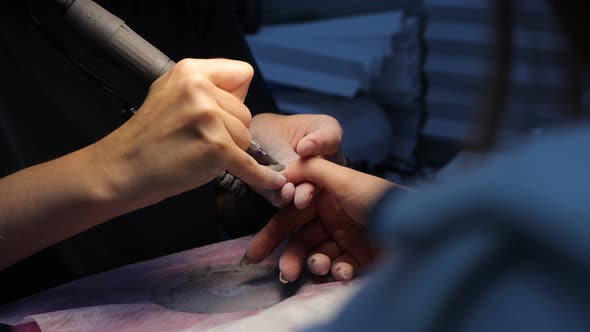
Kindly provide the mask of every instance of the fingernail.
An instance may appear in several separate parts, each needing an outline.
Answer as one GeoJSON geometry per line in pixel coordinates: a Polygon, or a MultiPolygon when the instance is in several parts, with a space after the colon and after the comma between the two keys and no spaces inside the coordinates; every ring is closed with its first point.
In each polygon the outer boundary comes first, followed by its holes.
{"type": "Polygon", "coordinates": [[[322,271],[321,269],[322,267],[319,263],[314,260],[312,260],[312,266],[314,267],[315,271],[316,274],[320,274],[322,271]]]}
{"type": "Polygon", "coordinates": [[[281,198],[285,201],[287,201],[290,197],[290,193],[285,191],[281,191],[281,198]]]}
{"type": "Polygon", "coordinates": [[[303,157],[306,157],[314,155],[316,150],[316,145],[314,142],[308,141],[306,142],[304,142],[299,148],[298,154],[303,157]]]}
{"type": "Polygon", "coordinates": [[[337,268],[336,273],[340,278],[342,280],[349,280],[349,277],[345,270],[342,268],[337,268]]]}
{"type": "Polygon", "coordinates": [[[284,186],[287,182],[287,180],[285,176],[281,174],[277,174],[276,178],[275,179],[275,184],[277,187],[281,187],[284,186]]]}
{"type": "Polygon", "coordinates": [[[281,271],[279,274],[279,279],[282,284],[286,284],[290,282],[286,280],[283,278],[283,274],[281,271]]]}
{"type": "Polygon", "coordinates": [[[308,265],[309,266],[315,270],[316,271],[312,271],[312,272],[317,273],[318,269],[317,268],[316,260],[317,259],[313,258],[309,260],[308,265]]]}
{"type": "Polygon", "coordinates": [[[241,268],[246,267],[250,265],[256,264],[257,262],[250,258],[245,255],[241,258],[241,259],[239,263],[239,267],[241,268]]]}

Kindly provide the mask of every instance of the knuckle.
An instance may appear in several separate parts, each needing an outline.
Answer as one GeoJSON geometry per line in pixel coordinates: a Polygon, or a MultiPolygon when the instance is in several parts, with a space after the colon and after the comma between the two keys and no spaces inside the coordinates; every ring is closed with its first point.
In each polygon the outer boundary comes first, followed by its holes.
{"type": "Polygon", "coordinates": [[[219,111],[211,107],[203,107],[198,110],[199,111],[192,112],[195,122],[202,125],[212,124],[217,122],[220,121],[220,116],[219,111]]]}
{"type": "Polygon", "coordinates": [[[182,82],[182,87],[184,91],[193,92],[193,91],[202,90],[206,88],[211,84],[209,80],[204,76],[200,74],[192,74],[194,75],[187,76],[182,82]]]}
{"type": "Polygon", "coordinates": [[[194,59],[182,59],[175,65],[174,69],[175,73],[182,75],[187,75],[194,72],[196,68],[196,60],[194,59]]]}
{"type": "Polygon", "coordinates": [[[216,136],[213,136],[209,138],[209,143],[215,154],[225,155],[229,152],[230,148],[228,144],[223,140],[216,136]]]}
{"type": "Polygon", "coordinates": [[[217,127],[222,120],[220,113],[215,104],[207,98],[200,96],[197,92],[196,94],[189,96],[190,99],[185,103],[186,106],[182,108],[182,116],[179,121],[187,127],[195,127],[203,129],[217,127]]]}
{"type": "Polygon", "coordinates": [[[206,147],[205,149],[206,155],[210,158],[217,159],[221,156],[226,156],[229,152],[230,148],[225,140],[223,140],[220,136],[213,133],[206,133],[201,136],[201,138],[206,147]]]}
{"type": "Polygon", "coordinates": [[[207,92],[207,88],[210,83],[206,78],[201,75],[192,75],[180,81],[178,89],[181,97],[184,101],[188,101],[192,108],[213,108],[213,103],[210,96],[207,92]]]}

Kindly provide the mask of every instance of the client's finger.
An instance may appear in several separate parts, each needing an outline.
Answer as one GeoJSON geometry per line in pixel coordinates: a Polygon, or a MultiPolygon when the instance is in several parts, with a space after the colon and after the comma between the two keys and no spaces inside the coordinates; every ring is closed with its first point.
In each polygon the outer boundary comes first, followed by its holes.
{"type": "Polygon", "coordinates": [[[340,281],[350,281],[354,277],[356,273],[360,272],[361,266],[355,258],[347,254],[345,254],[333,260],[331,271],[332,276],[335,280],[340,281]]]}
{"type": "Polygon", "coordinates": [[[287,183],[280,191],[280,195],[276,194],[274,198],[270,202],[277,207],[282,208],[286,206],[292,202],[294,198],[296,191],[296,190],[295,186],[291,183],[287,183]]]}
{"type": "Polygon", "coordinates": [[[258,188],[252,186],[252,189],[264,198],[269,202],[276,207],[282,208],[287,206],[293,201],[296,191],[295,185],[289,182],[283,188],[274,190],[266,190],[258,188]]]}
{"type": "Polygon", "coordinates": [[[315,184],[332,194],[348,215],[358,222],[364,222],[366,218],[368,211],[383,193],[390,188],[394,186],[394,184],[381,178],[359,172],[349,168],[335,164],[321,158],[311,158],[305,161],[299,160],[293,161],[283,173],[288,177],[290,182],[295,183],[310,182],[315,184]]]}
{"type": "Polygon", "coordinates": [[[295,281],[299,276],[302,270],[303,265],[308,254],[322,243],[329,239],[329,235],[325,230],[319,220],[316,220],[303,226],[293,235],[284,251],[279,259],[280,279],[283,283],[295,281]]]}
{"type": "Polygon", "coordinates": [[[279,211],[262,230],[260,230],[250,242],[246,250],[246,256],[250,261],[258,262],[262,260],[272,252],[280,242],[287,238],[289,234],[301,226],[313,220],[317,215],[315,204],[311,204],[307,209],[300,210],[291,205],[279,211]]]}
{"type": "Polygon", "coordinates": [[[311,202],[313,198],[314,194],[316,190],[316,186],[309,182],[305,182],[296,186],[295,190],[294,201],[295,206],[299,209],[306,208],[311,202]]]}
{"type": "Polygon", "coordinates": [[[330,272],[332,263],[332,259],[333,260],[341,255],[342,253],[339,247],[332,241],[328,241],[321,245],[320,247],[310,254],[307,260],[307,265],[310,272],[316,275],[325,275],[330,272]]]}
{"type": "Polygon", "coordinates": [[[350,181],[355,179],[355,176],[358,172],[349,168],[335,164],[322,158],[311,158],[306,160],[294,160],[284,172],[282,173],[289,178],[290,182],[297,183],[302,183],[306,181],[313,183],[327,189],[330,192],[335,192],[343,188],[343,184],[348,184],[350,181]]]}
{"type": "Polygon", "coordinates": [[[296,150],[298,155],[303,158],[317,156],[331,155],[336,153],[339,151],[342,140],[343,131],[337,120],[329,116],[318,116],[308,129],[309,134],[302,138],[297,145],[296,150]]]}
{"type": "Polygon", "coordinates": [[[354,258],[356,262],[360,264],[360,266],[365,266],[369,264],[373,261],[374,257],[373,258],[374,251],[369,238],[365,230],[352,226],[352,227],[357,229],[341,229],[338,234],[335,241],[340,249],[354,258]]]}

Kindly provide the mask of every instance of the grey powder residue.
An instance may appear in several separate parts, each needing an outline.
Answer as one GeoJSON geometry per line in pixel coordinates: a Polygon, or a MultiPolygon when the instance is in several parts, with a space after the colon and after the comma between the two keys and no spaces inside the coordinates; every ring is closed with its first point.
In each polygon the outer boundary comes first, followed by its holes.
{"type": "Polygon", "coordinates": [[[279,282],[278,275],[278,269],[274,266],[266,264],[251,265],[243,268],[236,264],[207,267],[196,271],[188,272],[170,277],[155,287],[151,293],[153,301],[165,307],[175,310],[196,313],[222,313],[262,309],[270,307],[294,295],[300,287],[302,283],[292,283],[284,285],[279,282]]]}

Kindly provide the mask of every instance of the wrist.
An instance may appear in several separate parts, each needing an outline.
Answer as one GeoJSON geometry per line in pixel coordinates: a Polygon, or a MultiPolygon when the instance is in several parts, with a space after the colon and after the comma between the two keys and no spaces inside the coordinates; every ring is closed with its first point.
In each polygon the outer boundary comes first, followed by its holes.
{"type": "Polygon", "coordinates": [[[88,194],[90,200],[103,207],[108,214],[108,219],[131,211],[140,207],[140,195],[132,195],[131,180],[127,171],[125,171],[121,161],[114,157],[102,149],[100,141],[77,152],[81,153],[80,159],[80,167],[85,168],[79,173],[87,175],[82,179],[85,190],[88,194]]]}

